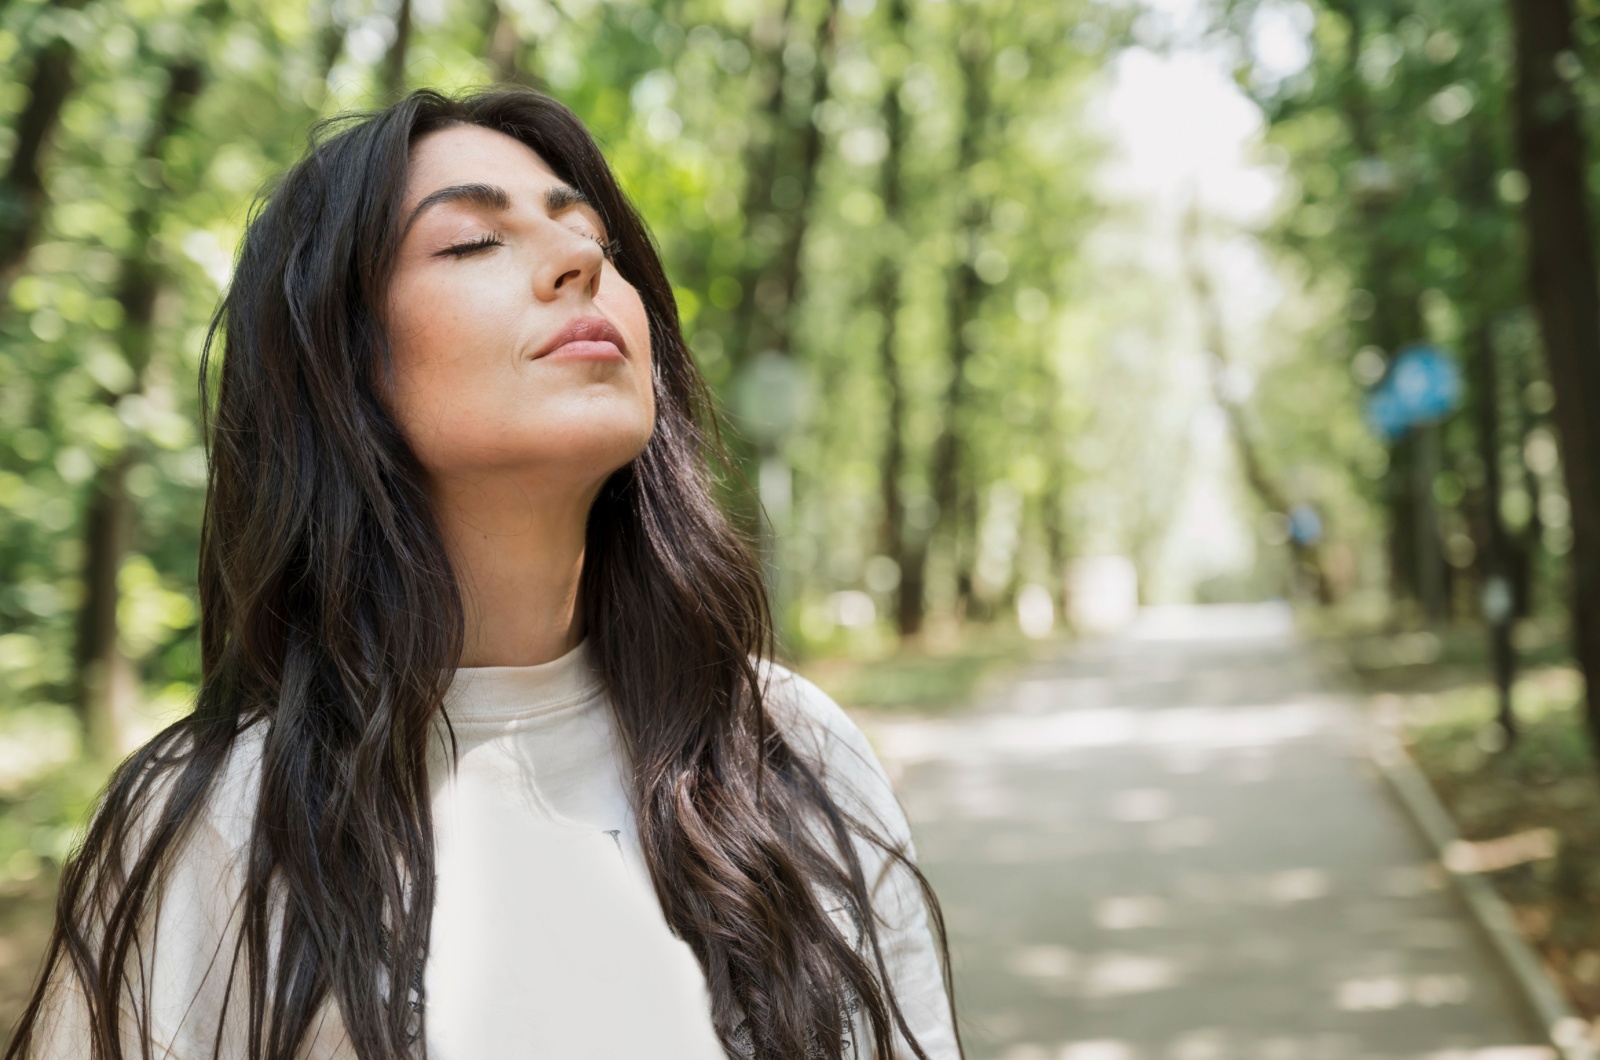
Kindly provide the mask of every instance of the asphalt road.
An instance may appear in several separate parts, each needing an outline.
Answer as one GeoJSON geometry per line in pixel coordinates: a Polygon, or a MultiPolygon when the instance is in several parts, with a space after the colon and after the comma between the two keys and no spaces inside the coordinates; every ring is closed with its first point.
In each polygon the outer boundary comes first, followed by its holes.
{"type": "Polygon", "coordinates": [[[970,1060],[1543,1060],[1555,1054],[1539,1042],[1506,979],[1411,827],[1360,753],[1361,718],[1348,699],[1328,691],[1282,609],[1262,606],[1148,611],[1128,635],[1081,645],[1059,661],[1036,667],[968,714],[936,721],[865,721],[912,818],[921,863],[941,896],[949,920],[963,1030],[970,1060]]]}

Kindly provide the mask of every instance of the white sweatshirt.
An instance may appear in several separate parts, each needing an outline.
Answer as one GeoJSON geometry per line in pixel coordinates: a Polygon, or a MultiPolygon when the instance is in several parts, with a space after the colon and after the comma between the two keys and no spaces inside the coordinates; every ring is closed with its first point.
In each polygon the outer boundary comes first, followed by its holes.
{"type": "MultiPolygon", "coordinates": [[[[436,837],[437,894],[422,994],[430,1060],[725,1060],[712,1024],[705,977],[687,944],[671,933],[644,867],[612,712],[584,642],[556,660],[535,666],[462,668],[445,699],[462,757],[452,776],[442,720],[430,764],[436,837]]],[[[152,984],[151,1017],[156,1057],[210,1058],[239,921],[245,849],[258,785],[262,728],[242,733],[208,806],[165,881],[145,964],[152,984]]],[[[908,825],[887,777],[860,730],[824,691],[778,663],[765,663],[773,714],[793,743],[819,765],[831,793],[914,855],[908,825]]],[[[920,892],[903,867],[880,873],[886,859],[875,846],[856,843],[881,916],[880,935],[898,999],[929,1060],[953,1060],[957,1053],[939,965],[920,892]]],[[[53,1019],[41,1024],[35,1056],[66,1059],[88,1055],[75,983],[58,975],[53,1019]]],[[[353,1060],[336,1005],[328,998],[304,1060],[353,1060]]],[[[242,965],[227,1012],[222,1057],[242,1057],[247,1006],[242,965]]],[[[864,1058],[872,1054],[864,1016],[857,1014],[853,1034],[864,1058]]],[[[140,1055],[131,1030],[125,1030],[128,1055],[140,1055]]],[[[912,1056],[897,1034],[896,1060],[912,1056]]]]}

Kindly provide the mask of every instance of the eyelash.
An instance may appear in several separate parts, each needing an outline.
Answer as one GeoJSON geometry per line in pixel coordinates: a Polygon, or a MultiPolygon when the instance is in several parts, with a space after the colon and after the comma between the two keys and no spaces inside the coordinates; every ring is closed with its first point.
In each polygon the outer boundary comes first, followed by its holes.
{"type": "MultiPolygon", "coordinates": [[[[441,252],[442,254],[460,257],[485,248],[505,245],[498,232],[466,243],[452,245],[441,252]]],[[[619,250],[619,244],[615,239],[603,240],[594,236],[588,236],[601,246],[605,259],[609,261],[614,261],[619,250]]]]}
{"type": "Polygon", "coordinates": [[[493,246],[504,245],[498,234],[485,235],[469,242],[451,245],[440,252],[443,254],[454,256],[462,256],[477,250],[493,246]]]}

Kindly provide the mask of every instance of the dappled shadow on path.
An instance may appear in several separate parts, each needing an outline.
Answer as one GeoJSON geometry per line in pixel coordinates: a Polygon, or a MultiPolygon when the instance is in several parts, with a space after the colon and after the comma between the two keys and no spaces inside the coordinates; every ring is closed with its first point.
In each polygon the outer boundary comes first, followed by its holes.
{"type": "Polygon", "coordinates": [[[1059,662],[1033,668],[1003,693],[957,719],[868,723],[871,736],[896,777],[915,830],[921,859],[946,905],[957,967],[959,1000],[973,1060],[1163,1060],[1399,1058],[1526,1060],[1547,1056],[1444,881],[1360,757],[1360,719],[1348,703],[1328,690],[1283,610],[1267,607],[1157,611],[1121,638],[1080,645],[1059,662]]]}

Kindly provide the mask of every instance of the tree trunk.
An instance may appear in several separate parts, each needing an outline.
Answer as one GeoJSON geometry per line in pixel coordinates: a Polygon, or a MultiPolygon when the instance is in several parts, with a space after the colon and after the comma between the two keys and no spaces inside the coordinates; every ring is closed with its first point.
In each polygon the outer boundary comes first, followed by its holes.
{"type": "MultiPolygon", "coordinates": [[[[52,141],[62,107],[74,88],[76,50],[65,37],[56,37],[35,54],[33,70],[28,83],[28,100],[14,123],[15,145],[4,176],[0,178],[0,305],[8,304],[7,294],[37,239],[47,197],[41,165],[52,141]]],[[[64,11],[80,10],[86,0],[50,0],[46,7],[64,11]]]]}
{"type": "MultiPolygon", "coordinates": [[[[765,268],[765,260],[756,256],[753,237],[763,221],[773,213],[772,190],[785,144],[783,51],[789,35],[795,0],[785,0],[778,22],[780,28],[766,47],[752,47],[752,51],[766,69],[771,82],[745,156],[745,185],[742,206],[746,235],[742,266],[738,277],[742,293],[732,319],[727,354],[734,374],[755,355],[752,340],[757,314],[755,288],[765,268]]],[[[752,45],[756,44],[757,29],[752,29],[752,45]]]]}
{"type": "MultiPolygon", "coordinates": [[[[1372,311],[1365,338],[1391,360],[1404,344],[1420,337],[1421,323],[1416,303],[1418,293],[1404,258],[1410,242],[1398,241],[1388,230],[1397,188],[1385,186],[1384,173],[1392,185],[1394,178],[1383,155],[1370,97],[1358,63],[1368,38],[1368,18],[1360,4],[1344,0],[1330,0],[1329,7],[1346,22],[1348,33],[1343,70],[1342,113],[1352,141],[1367,166],[1371,186],[1357,190],[1366,255],[1358,274],[1360,286],[1372,295],[1372,311]]],[[[1439,592],[1427,589],[1442,579],[1443,565],[1430,493],[1421,492],[1416,439],[1413,434],[1393,444],[1383,482],[1383,496],[1388,507],[1387,545],[1391,599],[1415,599],[1429,616],[1437,618],[1444,606],[1439,592]]]]}
{"type": "Polygon", "coordinates": [[[1587,180],[1587,152],[1580,106],[1570,81],[1562,76],[1562,58],[1573,52],[1573,12],[1568,0],[1509,0],[1515,35],[1517,144],[1529,191],[1523,213],[1528,232],[1530,293],[1539,320],[1550,377],[1556,396],[1554,415],[1561,439],[1574,538],[1571,552],[1574,653],[1586,679],[1586,720],[1592,741],[1600,751],[1600,421],[1592,411],[1600,406],[1600,276],[1596,266],[1587,180]]]}
{"type": "Polygon", "coordinates": [[[341,13],[342,4],[337,0],[325,0],[321,7],[322,15],[326,20],[320,27],[318,39],[318,59],[324,91],[331,71],[344,49],[349,24],[341,13]]]}
{"type": "Polygon", "coordinates": [[[1475,406],[1480,457],[1485,467],[1482,508],[1484,543],[1481,562],[1483,578],[1483,616],[1489,631],[1491,666],[1498,695],[1498,721],[1508,746],[1518,737],[1512,698],[1516,659],[1510,632],[1515,611],[1507,533],[1499,506],[1503,493],[1500,463],[1499,379],[1489,321],[1480,319],[1471,336],[1476,371],[1475,406]]]}
{"type": "MultiPolygon", "coordinates": [[[[1498,695],[1498,720],[1506,747],[1514,743],[1518,734],[1512,695],[1517,660],[1511,634],[1516,614],[1512,548],[1502,512],[1502,381],[1492,327],[1497,315],[1511,308],[1501,293],[1515,288],[1507,274],[1508,258],[1498,241],[1477,236],[1479,225],[1468,229],[1464,300],[1468,304],[1470,359],[1475,370],[1471,393],[1479,455],[1484,468],[1484,482],[1477,501],[1480,542],[1478,570],[1481,576],[1480,610],[1488,631],[1491,669],[1498,695]]],[[[1475,122],[1462,174],[1461,199],[1474,217],[1495,217],[1502,209],[1495,188],[1495,175],[1500,166],[1488,122],[1475,122]]]]}
{"type": "MultiPolygon", "coordinates": [[[[97,757],[116,757],[120,752],[120,675],[130,667],[120,651],[117,620],[118,574],[132,534],[132,510],[125,486],[126,473],[134,461],[133,443],[93,479],[84,527],[84,588],[75,653],[78,679],[77,702],[89,752],[97,757]]],[[[161,206],[171,198],[171,188],[141,189],[141,195],[129,218],[129,249],[122,261],[115,294],[124,315],[119,335],[123,354],[135,377],[127,393],[101,392],[101,400],[110,405],[141,388],[151,352],[151,327],[161,278],[150,253],[161,206]]],[[[160,162],[172,137],[185,125],[204,80],[203,49],[196,56],[178,60],[169,70],[169,83],[141,151],[141,159],[160,162]]],[[[218,19],[226,4],[216,0],[199,10],[202,18],[218,19]]]]}
{"type": "Polygon", "coordinates": [[[1532,617],[1537,603],[1536,588],[1538,559],[1543,549],[1544,526],[1541,511],[1544,485],[1540,477],[1528,463],[1525,454],[1528,431],[1524,430],[1519,447],[1518,465],[1528,502],[1529,517],[1527,523],[1519,535],[1514,554],[1516,563],[1514,591],[1517,617],[1521,618],[1532,617]]]}
{"type": "Polygon", "coordinates": [[[522,41],[511,13],[503,0],[490,0],[488,7],[488,18],[484,36],[485,56],[495,82],[534,85],[536,80],[527,69],[522,56],[522,41]]]}
{"type": "Polygon", "coordinates": [[[405,92],[407,62],[412,26],[412,0],[400,0],[394,19],[395,35],[385,55],[383,66],[383,88],[385,103],[392,103],[399,100],[405,92]]]}
{"type": "Polygon", "coordinates": [[[1516,618],[1527,618],[1533,614],[1535,602],[1534,586],[1536,559],[1542,549],[1543,525],[1540,510],[1542,491],[1540,477],[1529,465],[1526,458],[1527,444],[1530,432],[1540,426],[1540,418],[1526,408],[1524,397],[1527,388],[1536,376],[1534,365],[1519,357],[1510,367],[1510,389],[1515,398],[1511,405],[1517,415],[1504,425],[1504,433],[1517,440],[1516,485],[1520,485],[1528,500],[1528,518],[1526,524],[1508,540],[1515,613],[1516,618]]]}
{"type": "MultiPolygon", "coordinates": [[[[897,320],[901,302],[901,255],[905,253],[906,235],[902,181],[902,161],[906,145],[907,125],[899,97],[904,82],[903,71],[896,70],[885,85],[882,106],[887,145],[881,172],[881,194],[884,207],[884,232],[895,234],[882,247],[873,300],[883,321],[879,355],[888,404],[884,451],[881,467],[881,488],[883,509],[882,548],[901,572],[895,598],[895,622],[902,638],[919,634],[923,618],[923,565],[919,554],[925,547],[925,536],[919,530],[916,541],[909,541],[903,480],[906,463],[904,382],[896,354],[897,320]]],[[[909,16],[907,0],[888,0],[887,27],[891,40],[903,39],[909,16]]]]}
{"type": "MultiPolygon", "coordinates": [[[[1050,576],[1048,584],[1053,599],[1059,604],[1065,602],[1068,541],[1064,508],[1069,491],[1065,463],[1062,454],[1058,451],[1051,455],[1046,488],[1042,500],[1041,522],[1044,530],[1050,576]]],[[[1052,437],[1058,439],[1066,436],[1058,415],[1050,428],[1052,437]]],[[[1053,403],[1059,403],[1062,387],[1059,379],[1052,377],[1050,382],[1056,393],[1053,403]]]]}
{"type": "MultiPolygon", "coordinates": [[[[794,357],[794,332],[803,289],[802,253],[807,235],[824,144],[820,115],[831,93],[830,71],[837,39],[839,0],[827,0],[825,11],[816,28],[813,44],[815,58],[810,103],[799,133],[793,173],[799,184],[798,194],[783,218],[783,238],[772,266],[755,287],[754,300],[759,308],[764,293],[770,303],[756,317],[757,350],[771,350],[786,358],[794,357]]],[[[761,521],[767,536],[761,550],[768,560],[768,578],[777,614],[785,614],[788,593],[778,555],[778,536],[788,528],[761,521]]],[[[793,473],[777,452],[778,441],[770,439],[759,451],[756,458],[778,471],[772,480],[781,484],[782,523],[786,523],[794,491],[793,473]]]]}
{"type": "MultiPolygon", "coordinates": [[[[973,536],[964,517],[971,512],[970,484],[962,483],[962,458],[965,447],[965,417],[971,389],[965,370],[974,348],[968,324],[978,316],[981,281],[974,266],[974,249],[986,212],[986,203],[967,194],[957,212],[956,243],[958,258],[949,277],[946,299],[949,351],[949,377],[943,398],[941,427],[933,448],[931,478],[936,511],[934,532],[947,538],[953,551],[959,603],[963,610],[973,597],[969,539],[973,536]]],[[[962,95],[961,124],[958,143],[956,180],[963,180],[979,158],[990,105],[987,76],[988,40],[980,28],[973,26],[963,31],[958,45],[962,95]]]]}
{"type": "Polygon", "coordinates": [[[1413,533],[1416,592],[1426,621],[1435,625],[1444,623],[1449,616],[1447,569],[1442,556],[1440,521],[1432,488],[1441,471],[1441,451],[1440,428],[1438,424],[1424,423],[1413,427],[1409,434],[1411,482],[1410,516],[1413,533]]]}
{"type": "MultiPolygon", "coordinates": [[[[785,0],[783,29],[765,52],[774,79],[765,105],[770,142],[752,141],[747,160],[745,201],[747,232],[776,232],[771,258],[755,256],[748,239],[741,277],[742,299],[736,308],[728,351],[735,378],[763,351],[791,359],[797,306],[802,298],[803,277],[801,261],[823,148],[819,111],[830,95],[829,72],[837,36],[839,0],[828,0],[821,17],[813,28],[812,47],[815,58],[809,103],[803,116],[792,119],[786,114],[782,57],[792,32],[792,0],[785,0]],[[792,201],[776,201],[773,195],[779,171],[798,182],[792,201]]],[[[782,509],[789,509],[794,488],[792,472],[777,453],[778,439],[765,436],[753,442],[736,431],[729,446],[746,482],[770,483],[779,489],[782,509]]],[[[748,507],[755,498],[739,490],[730,497],[737,521],[755,530],[776,612],[781,616],[786,611],[785,588],[775,549],[779,528],[748,507]]]]}
{"type": "Polygon", "coordinates": [[[82,575],[87,594],[78,616],[78,702],[86,749],[95,759],[108,760],[117,756],[127,704],[116,677],[128,662],[118,648],[118,572],[127,547],[131,517],[129,500],[124,483],[130,461],[128,452],[118,456],[95,477],[84,519],[85,562],[82,575]]]}
{"type": "MultiPolygon", "coordinates": [[[[1232,361],[1229,342],[1213,286],[1201,260],[1199,247],[1200,217],[1196,206],[1191,211],[1184,225],[1181,242],[1186,275],[1200,320],[1202,340],[1215,360],[1210,367],[1214,401],[1225,415],[1246,482],[1266,511],[1289,516],[1292,506],[1286,492],[1267,468],[1261,456],[1261,447],[1256,441],[1234,396],[1228,393],[1224,381],[1224,373],[1232,361]]],[[[1310,578],[1314,595],[1319,603],[1326,605],[1333,603],[1330,581],[1317,542],[1301,542],[1291,535],[1288,543],[1297,569],[1310,578]]]]}
{"type": "Polygon", "coordinates": [[[823,149],[823,133],[818,120],[819,112],[831,95],[829,72],[836,43],[839,0],[829,0],[822,17],[815,27],[812,47],[816,56],[810,101],[804,118],[797,128],[786,129],[781,72],[767,107],[779,119],[772,145],[759,172],[765,185],[747,189],[747,200],[753,198],[762,215],[775,221],[781,234],[770,262],[749,272],[740,311],[743,319],[743,341],[730,352],[737,362],[769,349],[783,355],[792,355],[794,320],[803,278],[800,262],[823,149]],[[786,206],[773,201],[772,194],[780,158],[789,163],[783,168],[799,185],[793,202],[786,206]]]}

